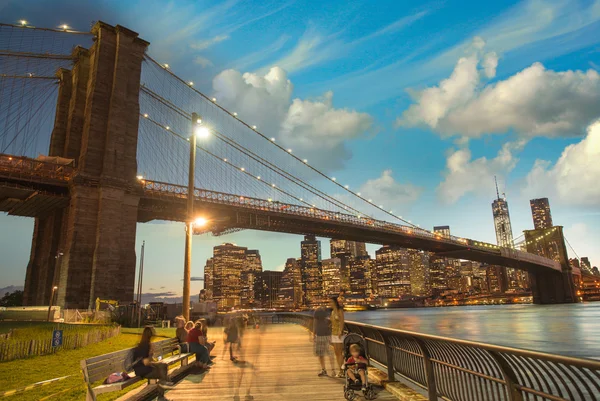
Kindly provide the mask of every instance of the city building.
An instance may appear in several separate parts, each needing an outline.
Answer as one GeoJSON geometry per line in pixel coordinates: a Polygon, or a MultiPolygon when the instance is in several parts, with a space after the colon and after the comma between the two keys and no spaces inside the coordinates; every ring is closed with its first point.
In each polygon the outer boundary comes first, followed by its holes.
{"type": "Polygon", "coordinates": [[[588,257],[581,257],[580,262],[580,267],[586,271],[586,273],[592,273],[592,267],[588,257]]]}
{"type": "Polygon", "coordinates": [[[380,297],[395,298],[410,295],[410,277],[408,256],[406,249],[393,246],[384,246],[376,251],[375,267],[377,271],[377,292],[380,297]]]}
{"type": "MultiPolygon", "coordinates": [[[[496,232],[497,246],[508,248],[514,248],[514,243],[509,211],[508,205],[505,195],[501,199],[496,180],[497,199],[494,200],[492,204],[495,232],[496,232]]],[[[500,267],[505,271],[500,273],[500,288],[513,289],[513,290],[519,287],[517,274],[514,269],[504,267],[500,267]],[[506,287],[504,284],[504,278],[506,281],[506,287]]]]}
{"type": "Polygon", "coordinates": [[[330,244],[330,253],[332,258],[340,257],[341,254],[348,253],[353,257],[367,256],[366,245],[365,243],[352,241],[335,239],[331,239],[330,244]]]}
{"type": "Polygon", "coordinates": [[[274,271],[267,270],[255,273],[254,292],[257,306],[265,308],[272,308],[277,305],[278,295],[280,291],[280,286],[284,272],[280,271],[274,271]]]}
{"type": "Polygon", "coordinates": [[[326,259],[321,261],[322,271],[322,279],[323,295],[327,297],[339,294],[341,287],[341,259],[337,257],[326,259]]]}
{"type": "Polygon", "coordinates": [[[258,250],[246,250],[246,262],[241,274],[241,302],[243,306],[248,306],[250,307],[255,305],[255,300],[254,285],[256,274],[262,271],[262,263],[260,254],[258,250]]]}
{"type": "Polygon", "coordinates": [[[301,278],[300,265],[296,257],[287,259],[280,284],[280,290],[278,294],[278,306],[289,309],[298,308],[302,305],[303,301],[302,279],[301,278]]]}
{"type": "Polygon", "coordinates": [[[449,238],[450,238],[450,227],[448,226],[434,226],[433,230],[435,234],[436,233],[439,234],[444,237],[449,238]]]}
{"type": "Polygon", "coordinates": [[[439,295],[448,288],[448,283],[446,273],[447,258],[435,256],[435,254],[431,254],[429,262],[429,271],[432,293],[435,297],[439,295]]]}
{"type": "Polygon", "coordinates": [[[213,298],[217,303],[219,309],[224,310],[241,306],[242,272],[246,266],[246,256],[247,248],[234,245],[230,243],[225,244],[213,247],[213,254],[212,262],[213,272],[213,298]]]}
{"type": "Polygon", "coordinates": [[[550,228],[553,226],[550,208],[548,198],[531,199],[530,202],[534,226],[534,229],[543,229],[550,228]]]}
{"type": "Polygon", "coordinates": [[[305,304],[310,305],[314,303],[318,303],[322,298],[322,282],[321,259],[321,245],[314,235],[307,235],[301,243],[301,257],[300,264],[302,279],[305,304]]]}
{"type": "Polygon", "coordinates": [[[411,249],[408,251],[411,294],[417,296],[427,296],[431,295],[431,285],[429,271],[429,255],[427,252],[411,249]]]}
{"type": "Polygon", "coordinates": [[[489,265],[486,269],[487,288],[489,293],[502,293],[506,292],[508,287],[507,283],[506,272],[506,268],[499,266],[493,265],[489,265]]]}
{"type": "Polygon", "coordinates": [[[213,259],[209,258],[206,262],[204,269],[204,288],[206,291],[206,299],[212,299],[214,286],[213,281],[213,277],[214,273],[213,268],[213,259]]]}
{"type": "Polygon", "coordinates": [[[366,297],[370,287],[370,275],[371,271],[370,266],[371,260],[369,256],[358,256],[352,259],[350,262],[349,270],[350,278],[349,286],[350,294],[360,297],[366,297]]]}

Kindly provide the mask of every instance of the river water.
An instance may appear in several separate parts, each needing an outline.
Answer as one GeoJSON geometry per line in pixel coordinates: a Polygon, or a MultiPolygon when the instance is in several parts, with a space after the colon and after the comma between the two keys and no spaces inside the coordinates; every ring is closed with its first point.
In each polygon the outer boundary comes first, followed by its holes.
{"type": "Polygon", "coordinates": [[[512,347],[572,356],[600,359],[600,302],[592,303],[551,305],[518,305],[476,306],[401,309],[355,312],[346,312],[345,316],[346,320],[393,328],[512,347]]]}

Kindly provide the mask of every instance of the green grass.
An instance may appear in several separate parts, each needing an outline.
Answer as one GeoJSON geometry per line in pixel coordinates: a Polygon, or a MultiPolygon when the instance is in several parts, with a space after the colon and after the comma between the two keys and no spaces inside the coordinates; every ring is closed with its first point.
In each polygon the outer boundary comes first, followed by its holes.
{"type": "MultiPolygon", "coordinates": [[[[51,397],[50,400],[70,401],[84,400],[86,390],[80,367],[80,361],[95,356],[117,351],[135,346],[139,340],[141,329],[123,329],[120,335],[110,339],[75,350],[63,350],[51,355],[40,356],[19,360],[0,363],[0,389],[4,391],[22,388],[33,383],[69,375],[67,379],[9,397],[7,400],[31,401],[42,400],[46,397],[51,397]]],[[[104,401],[113,400],[117,398],[145,382],[143,381],[128,387],[124,391],[98,395],[99,400],[104,401]]],[[[157,334],[174,337],[174,329],[157,329],[157,334]]],[[[158,335],[155,340],[163,340],[158,335]]]]}

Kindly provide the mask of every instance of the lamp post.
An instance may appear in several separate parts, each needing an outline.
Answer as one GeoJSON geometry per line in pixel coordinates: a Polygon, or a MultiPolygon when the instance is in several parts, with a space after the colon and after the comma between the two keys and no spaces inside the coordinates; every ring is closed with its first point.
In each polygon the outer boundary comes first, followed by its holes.
{"type": "Polygon", "coordinates": [[[58,288],[57,286],[53,286],[52,290],[49,304],[47,320],[50,321],[51,310],[53,303],[55,292],[58,288]]]}
{"type": "Polygon", "coordinates": [[[202,125],[202,118],[196,113],[192,113],[192,134],[190,138],[190,157],[188,183],[187,213],[186,226],[185,257],[184,262],[184,276],[182,314],[186,321],[189,321],[190,299],[191,266],[192,258],[191,254],[192,250],[192,242],[194,218],[195,166],[197,137],[207,137],[209,133],[208,129],[202,125]]]}

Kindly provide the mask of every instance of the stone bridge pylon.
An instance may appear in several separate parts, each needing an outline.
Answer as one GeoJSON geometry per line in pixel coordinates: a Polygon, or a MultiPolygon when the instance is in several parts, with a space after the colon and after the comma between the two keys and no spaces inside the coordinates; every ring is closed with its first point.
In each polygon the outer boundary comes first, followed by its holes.
{"type": "Polygon", "coordinates": [[[136,183],[140,77],[144,53],[149,43],[139,38],[137,33],[121,26],[113,26],[99,22],[93,27],[94,43],[89,50],[79,47],[73,50],[74,65],[72,70],[58,70],[60,80],[54,129],[48,155],[74,159],[76,172],[69,185],[69,206],[36,217],[30,259],[27,269],[24,294],[25,305],[48,305],[53,286],[58,286],[56,304],[66,308],[92,308],[97,297],[129,302],[133,299],[136,260],[135,249],[136,224],[140,190],[136,183]]]}

